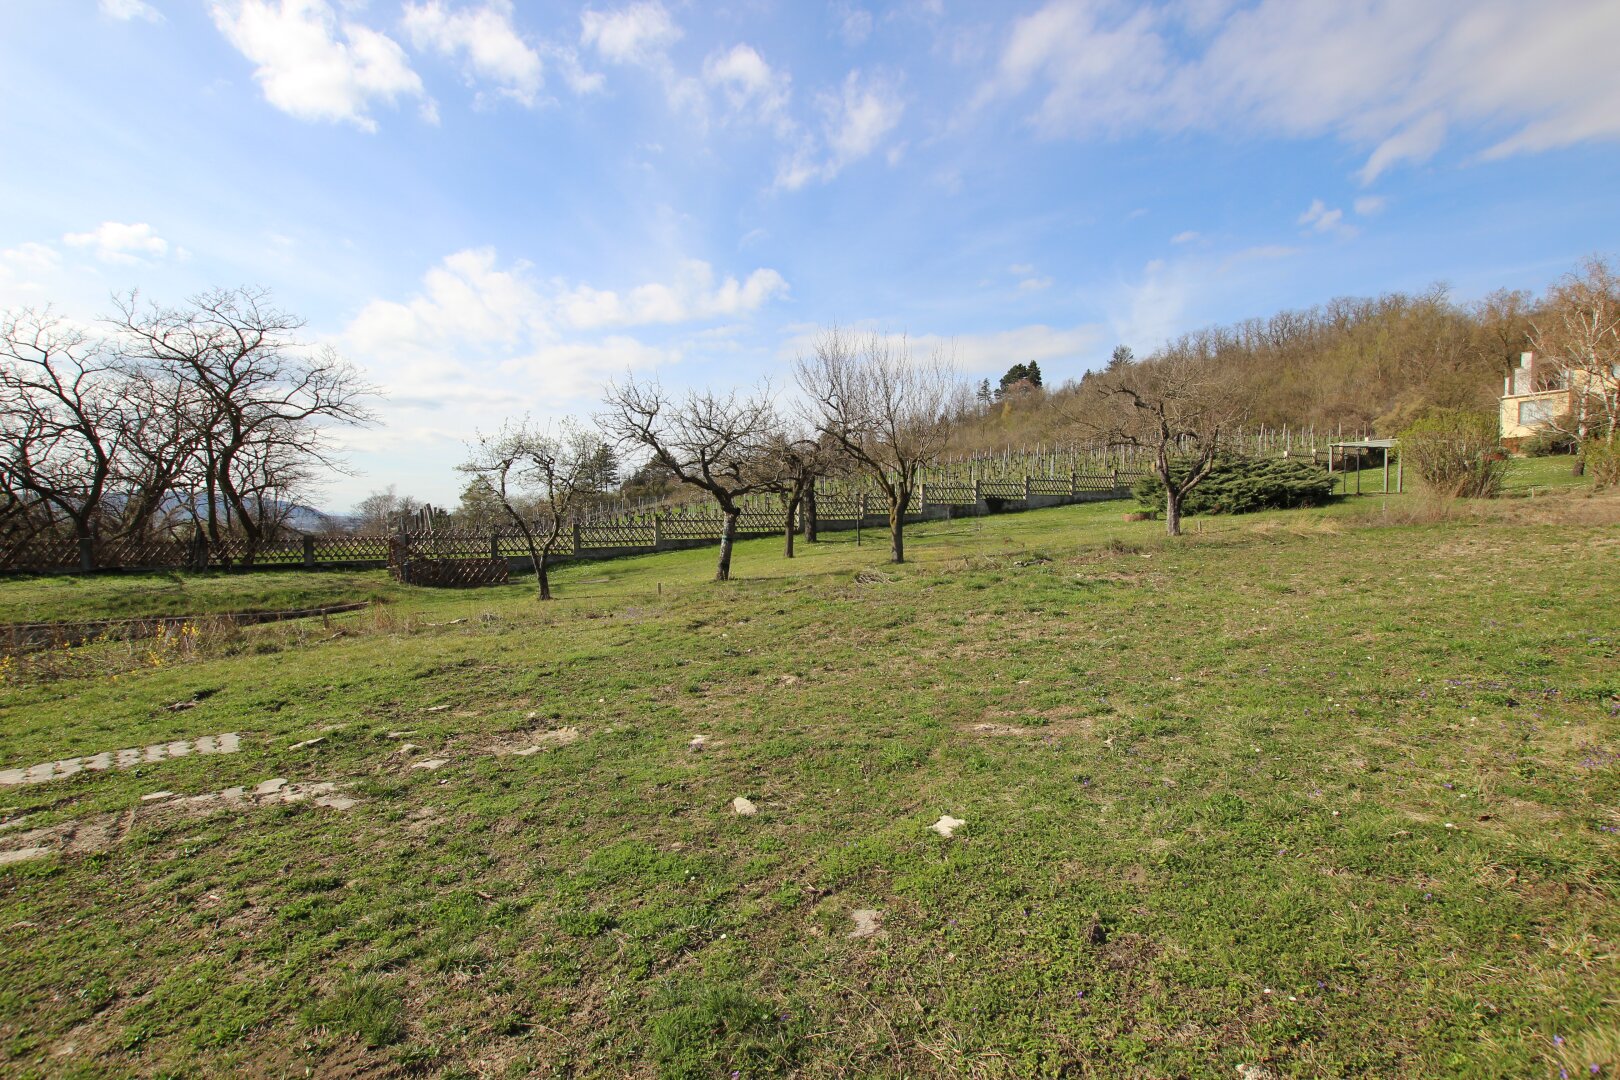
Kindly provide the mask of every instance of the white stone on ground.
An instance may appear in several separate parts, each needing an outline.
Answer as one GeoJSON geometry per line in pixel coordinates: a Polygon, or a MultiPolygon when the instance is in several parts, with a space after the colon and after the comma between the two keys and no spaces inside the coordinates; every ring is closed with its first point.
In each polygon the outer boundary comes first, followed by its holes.
{"type": "Polygon", "coordinates": [[[288,781],[283,778],[274,778],[262,782],[254,789],[254,795],[261,796],[277,793],[287,786],[288,781]]]}
{"type": "Polygon", "coordinates": [[[152,802],[174,798],[176,793],[168,790],[164,790],[143,795],[140,798],[142,802],[152,802]]]}
{"type": "Polygon", "coordinates": [[[688,749],[694,751],[702,751],[707,744],[707,736],[700,734],[693,737],[688,744],[688,749]]]}
{"type": "Polygon", "coordinates": [[[448,759],[433,758],[414,763],[411,767],[415,769],[436,770],[448,764],[448,759]]]}
{"type": "Polygon", "coordinates": [[[858,909],[849,913],[856,926],[847,936],[852,939],[861,939],[876,936],[882,932],[883,912],[873,909],[858,909]]]}
{"type": "Polygon", "coordinates": [[[559,729],[528,736],[520,736],[532,740],[532,744],[520,749],[505,751],[499,748],[494,751],[498,754],[508,752],[518,756],[530,756],[557,746],[569,745],[577,741],[580,736],[578,729],[571,727],[559,729]]]}
{"type": "Polygon", "coordinates": [[[735,814],[742,816],[752,816],[758,813],[758,807],[750,800],[744,797],[738,796],[732,801],[731,806],[735,814]]]}
{"type": "Polygon", "coordinates": [[[947,814],[942,816],[933,824],[928,828],[945,838],[953,837],[955,830],[967,824],[964,820],[955,818],[947,814]]]}
{"type": "Polygon", "coordinates": [[[288,748],[291,750],[298,750],[314,746],[322,743],[326,740],[324,736],[318,736],[292,745],[288,748]]]}

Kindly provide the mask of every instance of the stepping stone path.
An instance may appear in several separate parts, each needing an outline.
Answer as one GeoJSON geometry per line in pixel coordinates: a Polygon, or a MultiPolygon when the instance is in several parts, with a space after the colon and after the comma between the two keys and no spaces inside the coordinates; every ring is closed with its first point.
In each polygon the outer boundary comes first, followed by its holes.
{"type": "Polygon", "coordinates": [[[115,751],[39,764],[26,769],[0,770],[0,786],[29,785],[69,777],[83,771],[104,771],[114,768],[123,769],[137,765],[184,757],[194,754],[203,755],[236,753],[240,749],[239,733],[231,732],[218,735],[204,736],[193,741],[183,740],[115,751]]]}
{"type": "Polygon", "coordinates": [[[272,805],[306,802],[342,813],[358,805],[358,800],[342,793],[336,782],[299,783],[273,777],[250,789],[240,786],[189,797],[166,791],[143,795],[139,806],[122,812],[97,815],[77,821],[69,821],[6,836],[0,842],[0,866],[56,853],[87,853],[106,850],[124,840],[134,823],[151,815],[204,814],[222,810],[245,810],[272,805]]]}

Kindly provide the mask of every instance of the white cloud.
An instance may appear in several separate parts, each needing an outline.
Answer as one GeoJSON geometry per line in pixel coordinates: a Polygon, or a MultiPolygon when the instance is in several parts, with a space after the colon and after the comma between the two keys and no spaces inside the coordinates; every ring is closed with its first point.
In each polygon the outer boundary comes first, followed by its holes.
{"type": "Polygon", "coordinates": [[[345,334],[368,352],[386,352],[389,348],[414,343],[470,347],[514,346],[538,334],[546,334],[545,301],[528,275],[529,265],[521,262],[500,270],[493,248],[463,250],[447,257],[424,276],[422,290],[406,303],[378,300],[367,305],[351,323],[345,334]]]}
{"type": "MultiPolygon", "coordinates": [[[[369,111],[374,102],[394,103],[400,97],[425,99],[425,89],[400,46],[386,35],[354,22],[340,21],[327,0],[223,0],[211,6],[214,24],[233,46],[256,65],[255,75],[268,103],[300,119],[352,123],[366,131],[377,130],[369,111]]],[[[435,116],[428,101],[424,106],[424,115],[435,116]]]]}
{"type": "Polygon", "coordinates": [[[16,303],[34,302],[45,293],[45,284],[60,267],[60,257],[56,250],[48,245],[35,242],[24,242],[13,248],[0,250],[0,308],[16,303]]]}
{"type": "Polygon", "coordinates": [[[676,323],[743,314],[757,310],[771,299],[788,293],[787,282],[775,269],[759,268],[742,281],[729,276],[717,285],[712,266],[700,260],[686,260],[671,283],[650,283],[637,286],[622,294],[611,290],[599,290],[583,285],[563,291],[555,301],[560,322],[577,329],[593,329],[610,326],[676,323]]]}
{"type": "Polygon", "coordinates": [[[838,92],[821,94],[817,102],[825,120],[819,138],[807,138],[778,172],[777,185],[794,191],[813,181],[828,182],[846,167],[872,154],[899,124],[905,109],[905,104],[894,87],[885,78],[865,77],[858,71],[851,71],[838,92]]]}
{"type": "Polygon", "coordinates": [[[1054,279],[1048,276],[1025,278],[1019,282],[1018,287],[1021,291],[1031,292],[1044,290],[1048,288],[1054,283],[1054,279]]]}
{"type": "Polygon", "coordinates": [[[129,21],[139,18],[153,23],[164,21],[161,13],[143,0],[100,0],[99,7],[102,14],[121,21],[129,21]]]}
{"type": "Polygon", "coordinates": [[[1358,174],[1363,184],[1370,184],[1390,167],[1402,161],[1423,162],[1432,157],[1443,144],[1446,132],[1446,123],[1442,114],[1435,112],[1415,120],[1379,143],[1374,149],[1358,174]]]}
{"type": "Polygon", "coordinates": [[[1321,199],[1314,199],[1310,205],[1297,219],[1296,223],[1319,233],[1328,233],[1348,237],[1356,235],[1358,231],[1356,227],[1344,222],[1344,211],[1338,208],[1329,209],[1321,199]]]}
{"type": "Polygon", "coordinates": [[[1188,230],[1179,233],[1172,237],[1170,242],[1177,245],[1190,243],[1201,239],[1201,233],[1192,230],[1188,230]]]}
{"type": "Polygon", "coordinates": [[[423,344],[474,349],[515,349],[527,343],[557,340],[564,331],[590,331],[604,328],[682,323],[750,313],[789,291],[787,283],[774,269],[758,268],[741,281],[731,275],[718,282],[712,266],[700,260],[683,261],[672,281],[645,283],[620,292],[558,281],[538,281],[529,264],[521,261],[502,267],[493,248],[455,252],[425,274],[420,291],[408,301],[373,300],[352,321],[344,335],[368,352],[381,353],[402,345],[423,344]]]}
{"type": "MultiPolygon", "coordinates": [[[[1053,361],[1075,361],[1078,365],[1104,342],[1104,328],[1097,324],[1086,324],[1070,327],[1055,327],[1043,324],[1032,324],[989,333],[952,335],[935,333],[906,334],[911,357],[921,360],[937,355],[947,359],[956,371],[965,376],[1000,375],[1013,363],[1035,360],[1043,365],[1053,361]]],[[[812,351],[822,328],[807,324],[795,324],[785,328],[789,331],[778,348],[778,357],[789,361],[812,351]]],[[[890,332],[888,328],[871,319],[846,324],[847,329],[862,333],[869,331],[890,332]]]]}
{"type": "Polygon", "coordinates": [[[1146,264],[1139,282],[1124,289],[1123,295],[1110,306],[1117,312],[1112,319],[1112,340],[1130,345],[1138,355],[1144,356],[1182,330],[1186,319],[1186,311],[1194,291],[1194,280],[1199,273],[1189,265],[1182,263],[1168,264],[1162,260],[1153,260],[1146,264]]]}
{"type": "Polygon", "coordinates": [[[152,227],[145,223],[128,224],[115,222],[105,222],[93,230],[80,233],[68,233],[62,240],[71,247],[93,248],[96,256],[102,262],[120,265],[132,265],[165,256],[169,250],[168,242],[156,234],[152,227]]]}
{"type": "Polygon", "coordinates": [[[581,13],[581,44],[594,48],[603,59],[619,64],[647,64],[663,54],[683,34],[660,0],[643,0],[613,11],[601,12],[588,8],[581,13]]]}
{"type": "Polygon", "coordinates": [[[404,301],[377,299],[366,305],[339,335],[344,351],[356,357],[388,391],[391,410],[418,426],[424,413],[461,413],[461,419],[433,421],[438,427],[459,428],[464,439],[478,426],[534,408],[537,392],[546,403],[592,395],[605,377],[643,353],[622,338],[586,343],[562,341],[549,318],[553,301],[523,261],[501,266],[494,250],[485,248],[455,252],[425,274],[417,294],[404,301]]]}
{"type": "Polygon", "coordinates": [[[834,6],[834,16],[838,19],[839,33],[846,45],[853,47],[862,44],[871,34],[874,24],[873,16],[870,12],[860,7],[841,2],[834,6]]]}
{"type": "Polygon", "coordinates": [[[510,0],[489,0],[477,8],[450,10],[442,0],[406,4],[403,24],[417,50],[433,49],[448,57],[460,56],[469,79],[485,79],[496,83],[503,94],[525,105],[532,105],[543,83],[543,64],[539,52],[525,43],[512,24],[513,6],[510,0]]]}
{"type": "Polygon", "coordinates": [[[1374,216],[1382,212],[1387,207],[1387,200],[1380,196],[1364,196],[1354,199],[1353,207],[1357,215],[1364,217],[1374,216]]]}
{"type": "Polygon", "coordinates": [[[1620,5],[1608,0],[1562,0],[1554,18],[1538,0],[1436,0],[1426,3],[1328,4],[1265,0],[1243,7],[1215,0],[1126,7],[1108,0],[1053,0],[1013,23],[996,70],[975,99],[978,104],[1034,91],[1040,97],[1030,120],[1050,137],[1124,134],[1144,127],[1164,131],[1242,131],[1293,137],[1336,136],[1369,153],[1360,175],[1366,183],[1400,162],[1426,160],[1441,148],[1449,132],[1471,127],[1496,140],[1485,157],[1546,149],[1598,138],[1620,138],[1620,81],[1613,77],[1613,56],[1620,47],[1620,5]]]}
{"type": "Polygon", "coordinates": [[[775,127],[785,135],[793,126],[786,112],[790,94],[790,79],[786,74],[774,71],[755,49],[745,44],[737,44],[728,51],[711,55],[704,63],[703,76],[706,84],[718,90],[725,99],[733,115],[750,116],[775,127]]]}
{"type": "Polygon", "coordinates": [[[1045,365],[1053,361],[1074,361],[1078,367],[1087,355],[1097,349],[1103,340],[1102,327],[1092,324],[1066,328],[1033,324],[998,332],[950,336],[926,334],[909,338],[914,356],[930,356],[936,351],[954,360],[958,370],[965,374],[1000,374],[1013,363],[1035,361],[1045,365]]]}

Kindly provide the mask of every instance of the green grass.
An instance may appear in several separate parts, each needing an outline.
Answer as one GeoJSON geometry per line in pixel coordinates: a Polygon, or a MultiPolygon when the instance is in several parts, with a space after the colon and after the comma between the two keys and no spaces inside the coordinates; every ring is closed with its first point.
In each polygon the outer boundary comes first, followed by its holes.
{"type": "MultiPolygon", "coordinates": [[[[1382,496],[1315,512],[1197,520],[1177,544],[1108,503],[916,528],[908,566],[887,566],[882,535],[833,534],[789,564],[773,540],[739,544],[732,584],[712,585],[712,550],[565,567],[556,604],[538,605],[525,584],[471,593],[400,589],[385,613],[332,619],[345,636],[260,627],[188,663],[0,688],[0,765],[239,729],[244,750],[0,791],[6,816],[30,827],[125,812],[147,791],[200,793],[271,778],[343,782],[360,803],[345,814],[308,804],[188,817],[143,809],[120,846],[0,867],[0,1053],[11,1076],[336,1074],[372,1067],[443,1076],[1230,1076],[1246,1061],[1288,1076],[1543,1076],[1620,1068],[1614,986],[1620,985],[1620,682],[1615,501],[1567,495],[1439,524],[1380,525],[1382,496]],[[569,727],[580,739],[525,758],[486,752],[517,733],[569,727]],[[884,912],[881,936],[850,940],[856,908],[884,912]],[[968,822],[951,840],[926,829],[946,812],[968,822]],[[436,772],[405,767],[429,753],[451,762],[436,772]],[[738,794],[760,805],[753,818],[730,813],[738,794]],[[213,690],[186,713],[162,706],[213,690]],[[401,729],[422,750],[398,755],[401,729]]],[[[353,575],[357,593],[384,588],[382,575],[353,575]]],[[[281,588],[315,588],[322,576],[292,575],[281,588]]]]}
{"type": "Polygon", "coordinates": [[[1591,487],[1591,478],[1573,475],[1574,458],[1571,454],[1541,457],[1512,459],[1503,489],[1508,494],[1538,495],[1556,491],[1591,487]]]}
{"type": "Polygon", "coordinates": [[[157,616],[302,609],[368,599],[389,600],[400,594],[385,572],[322,571],[318,572],[267,570],[248,573],[150,573],[28,576],[0,579],[0,624],[57,621],[76,621],[157,616]]]}

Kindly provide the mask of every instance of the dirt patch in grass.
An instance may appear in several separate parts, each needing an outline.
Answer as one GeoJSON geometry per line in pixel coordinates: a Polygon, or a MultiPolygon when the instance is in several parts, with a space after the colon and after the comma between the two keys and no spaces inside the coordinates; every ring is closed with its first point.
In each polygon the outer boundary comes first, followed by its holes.
{"type": "Polygon", "coordinates": [[[1027,711],[996,709],[986,710],[979,720],[964,727],[965,733],[984,738],[1017,737],[1040,738],[1092,733],[1097,718],[1081,708],[1065,706],[1036,713],[1027,711]]]}
{"type": "Polygon", "coordinates": [[[570,745],[578,741],[582,736],[580,731],[572,726],[549,730],[527,731],[511,733],[484,745],[484,752],[499,756],[510,755],[528,756],[559,747],[570,745]]]}

